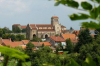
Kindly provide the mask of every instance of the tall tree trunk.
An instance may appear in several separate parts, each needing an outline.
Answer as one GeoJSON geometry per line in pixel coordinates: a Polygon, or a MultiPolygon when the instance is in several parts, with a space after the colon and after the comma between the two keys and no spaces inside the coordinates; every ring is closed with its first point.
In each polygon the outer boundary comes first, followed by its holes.
{"type": "Polygon", "coordinates": [[[4,55],[6,56],[4,56],[3,66],[7,66],[8,62],[9,56],[4,55]]]}

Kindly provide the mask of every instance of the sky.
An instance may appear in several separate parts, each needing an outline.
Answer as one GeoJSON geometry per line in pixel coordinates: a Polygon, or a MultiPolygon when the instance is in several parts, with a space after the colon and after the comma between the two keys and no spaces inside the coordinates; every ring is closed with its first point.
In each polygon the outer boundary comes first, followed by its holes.
{"type": "MultiPolygon", "coordinates": [[[[79,13],[80,11],[67,7],[61,4],[58,6],[54,6],[55,2],[56,1],[50,0],[52,1],[46,0],[0,0],[0,26],[1,28],[5,27],[9,27],[7,28],[12,29],[12,25],[15,24],[27,25],[28,24],[51,24],[51,17],[54,16],[58,16],[59,18],[59,23],[65,26],[66,26],[67,30],[68,29],[71,27],[72,27],[76,30],[79,30],[80,28],[80,26],[81,22],[84,22],[82,21],[71,21],[70,18],[67,16],[72,14],[75,13],[79,13]]],[[[78,1],[80,3],[82,1],[86,1],[84,0],[75,0],[78,1]]],[[[89,20],[84,20],[87,21],[89,20]]]]}

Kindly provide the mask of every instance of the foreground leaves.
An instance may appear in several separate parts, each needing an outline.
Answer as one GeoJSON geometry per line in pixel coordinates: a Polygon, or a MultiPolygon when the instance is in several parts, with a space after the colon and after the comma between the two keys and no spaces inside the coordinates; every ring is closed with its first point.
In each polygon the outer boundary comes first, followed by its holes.
{"type": "Polygon", "coordinates": [[[25,54],[22,52],[21,52],[18,50],[11,48],[1,46],[0,48],[0,52],[5,55],[11,57],[13,57],[19,59],[23,61],[25,61],[26,58],[29,58],[29,56],[25,54]]]}

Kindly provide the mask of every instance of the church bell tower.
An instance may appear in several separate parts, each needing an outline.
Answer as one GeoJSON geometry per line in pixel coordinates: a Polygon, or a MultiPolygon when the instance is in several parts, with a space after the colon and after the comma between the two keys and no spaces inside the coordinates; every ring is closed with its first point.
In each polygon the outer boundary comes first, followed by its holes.
{"type": "Polygon", "coordinates": [[[57,16],[53,16],[52,18],[51,16],[51,25],[56,26],[54,25],[59,24],[59,18],[57,16]]]}

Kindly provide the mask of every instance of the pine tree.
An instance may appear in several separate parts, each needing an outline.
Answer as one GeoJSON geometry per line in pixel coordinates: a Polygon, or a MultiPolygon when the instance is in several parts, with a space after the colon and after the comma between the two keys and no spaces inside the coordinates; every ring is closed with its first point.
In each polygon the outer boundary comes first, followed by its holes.
{"type": "Polygon", "coordinates": [[[75,49],[76,52],[79,52],[80,47],[83,45],[88,44],[93,42],[93,39],[90,35],[89,29],[84,29],[86,30],[82,30],[79,35],[78,37],[79,37],[78,43],[76,44],[75,49]]]}

